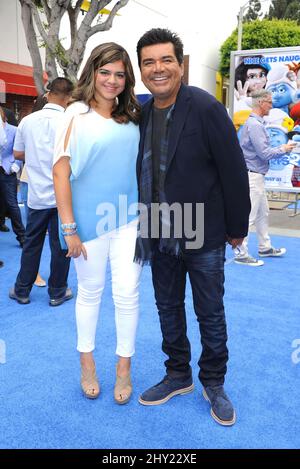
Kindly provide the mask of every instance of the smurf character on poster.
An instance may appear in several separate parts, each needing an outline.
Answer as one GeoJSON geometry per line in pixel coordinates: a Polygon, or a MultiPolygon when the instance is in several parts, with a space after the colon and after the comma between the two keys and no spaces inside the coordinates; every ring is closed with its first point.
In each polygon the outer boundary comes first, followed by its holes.
{"type": "MultiPolygon", "coordinates": [[[[273,148],[287,143],[289,139],[289,132],[293,130],[294,123],[287,113],[278,108],[274,108],[270,111],[269,115],[264,117],[268,134],[270,139],[270,144],[273,148]]],[[[286,154],[280,157],[271,159],[270,162],[270,168],[265,177],[266,182],[268,186],[277,186],[279,185],[287,187],[292,187],[291,180],[294,165],[299,159],[299,154],[290,153],[292,154],[286,154]]]]}
{"type": "Polygon", "coordinates": [[[272,93],[272,99],[273,107],[280,109],[288,114],[291,106],[300,99],[300,91],[297,87],[297,77],[294,71],[290,70],[288,66],[284,64],[278,64],[269,71],[267,78],[266,89],[272,93]]]}

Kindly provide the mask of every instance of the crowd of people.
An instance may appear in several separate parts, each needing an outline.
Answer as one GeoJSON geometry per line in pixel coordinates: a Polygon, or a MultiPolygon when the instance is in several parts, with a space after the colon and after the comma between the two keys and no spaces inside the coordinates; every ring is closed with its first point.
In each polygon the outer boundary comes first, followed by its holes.
{"type": "MultiPolygon", "coordinates": [[[[37,279],[45,236],[48,231],[51,254],[50,273],[48,282],[49,306],[59,306],[74,296],[67,284],[70,260],[74,259],[78,285],[75,308],[77,331],[77,349],[80,353],[81,387],[85,397],[96,400],[101,390],[93,354],[96,344],[96,332],[102,294],[105,287],[107,262],[111,265],[112,295],[115,311],[117,365],[114,398],[117,404],[127,404],[132,394],[131,368],[139,316],[139,284],[142,265],[151,264],[154,293],[162,335],[162,349],[166,356],[164,378],[139,395],[139,403],[147,406],[163,404],[173,397],[191,392],[194,388],[185,307],[185,289],[188,275],[192,287],[194,307],[202,348],[198,363],[204,398],[209,402],[212,416],[220,425],[231,426],[237,421],[234,407],[224,389],[228,358],[226,318],[224,308],[224,267],[226,242],[236,251],[236,262],[251,265],[246,243],[249,225],[255,224],[258,232],[260,254],[267,256],[283,255],[283,250],[272,248],[267,232],[267,211],[263,180],[269,158],[291,150],[292,144],[271,150],[261,119],[271,107],[270,93],[253,88],[251,96],[253,109],[240,144],[234,126],[223,105],[204,90],[183,84],[183,44],[178,35],[166,29],[155,28],[145,33],[138,41],[137,52],[141,78],[152,97],[141,107],[134,93],[135,79],[130,57],[122,46],[112,42],[99,45],[91,52],[75,88],[68,78],[56,78],[50,85],[46,104],[39,110],[23,118],[17,129],[8,123],[2,111],[0,123],[0,187],[9,211],[13,230],[22,249],[19,272],[9,294],[10,298],[22,305],[30,303],[30,292],[37,279]],[[17,199],[17,177],[21,162],[26,164],[28,196],[24,196],[28,207],[26,230],[23,225],[17,199]],[[251,132],[255,132],[260,146],[250,146],[251,132]]],[[[265,80],[265,70],[261,68],[252,70],[247,84],[239,83],[239,92],[247,94],[250,89],[249,80],[265,80]]],[[[6,224],[0,217],[0,228],[6,224]]]]}

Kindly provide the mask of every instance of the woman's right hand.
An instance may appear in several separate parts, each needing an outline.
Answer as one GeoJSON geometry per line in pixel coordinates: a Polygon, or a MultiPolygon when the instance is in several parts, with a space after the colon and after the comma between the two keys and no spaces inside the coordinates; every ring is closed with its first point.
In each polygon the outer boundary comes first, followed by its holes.
{"type": "Polygon", "coordinates": [[[77,258],[82,254],[85,260],[87,260],[87,253],[85,247],[77,234],[76,234],[68,236],[64,236],[64,238],[68,248],[68,251],[66,257],[70,257],[77,258]]]}

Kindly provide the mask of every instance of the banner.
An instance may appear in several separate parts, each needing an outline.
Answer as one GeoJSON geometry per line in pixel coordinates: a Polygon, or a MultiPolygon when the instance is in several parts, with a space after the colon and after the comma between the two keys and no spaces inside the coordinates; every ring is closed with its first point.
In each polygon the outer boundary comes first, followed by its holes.
{"type": "Polygon", "coordinates": [[[240,137],[243,125],[251,113],[252,107],[251,93],[263,88],[269,90],[272,94],[273,107],[268,115],[264,118],[267,131],[269,135],[271,146],[278,146],[291,140],[299,142],[296,148],[292,153],[270,160],[270,168],[265,178],[267,188],[281,187],[286,188],[300,187],[299,171],[300,163],[300,47],[288,48],[235,51],[231,53],[230,88],[230,115],[240,137]]]}

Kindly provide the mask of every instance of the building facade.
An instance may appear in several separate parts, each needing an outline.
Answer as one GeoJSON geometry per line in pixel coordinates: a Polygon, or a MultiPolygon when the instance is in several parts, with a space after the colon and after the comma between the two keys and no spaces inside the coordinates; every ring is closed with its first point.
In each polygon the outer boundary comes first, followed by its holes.
{"type": "MultiPolygon", "coordinates": [[[[236,12],[241,1],[234,0],[229,4],[220,0],[215,0],[213,9],[195,0],[184,2],[180,0],[143,0],[139,1],[131,0],[127,6],[120,10],[119,16],[115,17],[112,29],[92,36],[88,41],[82,66],[93,48],[102,42],[114,41],[120,43],[126,48],[132,59],[136,78],[136,94],[145,95],[148,91],[141,82],[136,55],[136,42],[145,31],[154,27],[168,28],[178,33],[184,42],[185,62],[185,82],[191,85],[198,86],[215,95],[226,104],[226,91],[216,91],[221,78],[217,75],[219,60],[219,47],[236,25],[236,12]]],[[[21,8],[18,0],[0,0],[0,102],[14,111],[18,119],[30,112],[34,99],[37,94],[33,80],[31,57],[27,48],[21,16],[21,8]]],[[[66,19],[62,20],[61,37],[65,38],[63,46],[68,47],[69,28],[66,19]]],[[[42,56],[45,51],[41,49],[42,56]]]]}

